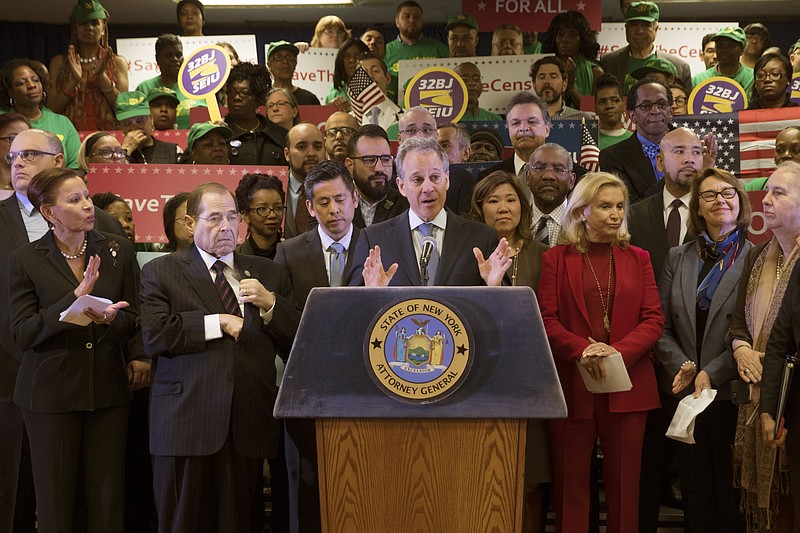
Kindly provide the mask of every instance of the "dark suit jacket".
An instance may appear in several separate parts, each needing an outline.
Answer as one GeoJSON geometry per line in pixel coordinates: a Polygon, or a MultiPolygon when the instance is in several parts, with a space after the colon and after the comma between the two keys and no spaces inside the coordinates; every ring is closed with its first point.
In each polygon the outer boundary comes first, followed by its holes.
{"type": "MultiPolygon", "coordinates": [[[[620,82],[623,84],[628,70],[629,46],[625,46],[603,55],[600,61],[600,63],[605,73],[615,75],[620,82]]],[[[658,51],[657,57],[668,60],[675,65],[677,73],[677,78],[689,91],[692,87],[691,78],[691,71],[687,63],[675,56],[658,51]]]]}
{"type": "MultiPolygon", "coordinates": [[[[713,296],[702,338],[702,352],[697,354],[696,297],[700,267],[695,242],[693,241],[670,250],[659,289],[665,320],[664,334],[656,345],[656,355],[665,372],[660,384],[662,391],[666,394],[671,394],[672,382],[682,363],[688,360],[695,362],[698,371],[703,370],[710,376],[713,387],[719,391],[714,401],[730,400],[730,383],[737,375],[736,363],[725,345],[724,339],[735,308],[737,292],[745,255],[752,245],[746,241],[739,251],[739,255],[723,276],[713,296]]],[[[695,391],[692,383],[676,396],[681,398],[695,391]]]]}
{"type": "Polygon", "coordinates": [[[95,296],[107,298],[113,302],[126,301],[131,305],[121,310],[111,324],[79,326],[59,321],[59,314],[70,306],[76,299],[73,291],[79,284],[56,245],[51,230],[39,240],[16,250],[10,256],[10,300],[11,336],[23,355],[17,378],[14,402],[25,409],[42,412],[83,411],[125,405],[131,398],[124,352],[140,354],[141,348],[137,325],[138,307],[139,270],[133,247],[127,239],[95,231],[89,232],[84,259],[96,254],[101,258],[100,275],[91,293],[95,296]],[[115,258],[112,249],[117,249],[115,258]]]}
{"type": "MultiPolygon", "coordinates": [[[[779,401],[779,394],[786,355],[795,355],[798,351],[798,341],[800,341],[800,269],[796,266],[793,270],[777,317],[774,322],[765,352],[762,376],[759,413],[768,413],[775,419],[779,401]]],[[[800,380],[796,366],[790,386],[786,404],[785,427],[791,431],[795,431],[795,439],[800,431],[800,380]]]]}
{"type": "MultiPolygon", "coordinates": [[[[648,251],[653,268],[657,284],[659,285],[664,263],[670,250],[667,240],[666,229],[663,214],[664,210],[662,193],[658,192],[649,196],[630,206],[628,223],[632,244],[648,251]]],[[[696,236],[687,231],[683,243],[694,241],[696,236]]]]}
{"type": "MultiPolygon", "coordinates": [[[[661,335],[664,323],[656,286],[647,252],[635,247],[622,249],[614,247],[615,292],[611,320],[610,344],[620,352],[626,365],[633,388],[629,391],[608,394],[609,412],[634,412],[650,410],[660,406],[652,358],[652,347],[661,335]]],[[[584,297],[582,254],[576,252],[573,246],[559,245],[545,252],[538,290],[540,309],[567,404],[570,418],[591,418],[594,401],[590,392],[586,388],[576,364],[589,343],[588,338],[592,333],[584,297]]]]}
{"type": "MultiPolygon", "coordinates": [[[[0,305],[0,402],[8,404],[12,401],[19,363],[22,359],[22,352],[14,343],[11,338],[8,306],[4,303],[0,305]]],[[[28,244],[28,237],[20,211],[16,194],[0,201],[0,255],[7,257],[16,249],[28,244]]],[[[124,236],[123,231],[118,221],[100,209],[96,209],[96,228],[103,232],[124,236]]],[[[0,302],[8,302],[9,298],[9,269],[0,267],[0,302]]]]}
{"type": "MultiPolygon", "coordinates": [[[[276,251],[275,262],[281,265],[288,271],[292,285],[295,299],[298,308],[303,309],[312,287],[328,287],[329,283],[321,241],[318,230],[314,229],[296,237],[279,243],[276,251]]],[[[351,238],[347,261],[345,265],[345,276],[351,270],[353,254],[360,230],[354,226],[351,238]]]]}
{"type": "Polygon", "coordinates": [[[230,429],[236,451],[246,457],[266,457],[274,455],[278,425],[272,415],[276,392],[275,355],[288,356],[299,321],[288,276],[282,268],[269,259],[234,253],[234,262],[240,276],[258,279],[276,298],[272,320],[265,326],[256,306],[245,304],[244,324],[238,341],[226,334],[220,339],[205,341],[204,316],[226,312],[208,270],[197,248],[193,248],[160,257],[146,264],[142,273],[142,331],[146,352],[157,360],[150,405],[150,452],[155,455],[178,456],[210,455],[222,448],[230,429]]]}
{"type": "MultiPolygon", "coordinates": [[[[348,279],[348,285],[364,285],[362,274],[363,265],[371,249],[379,244],[384,268],[388,268],[395,262],[400,266],[391,281],[389,286],[420,286],[419,268],[414,249],[407,210],[403,215],[395,217],[387,221],[365,228],[360,234],[355,247],[348,279]]],[[[448,211],[446,228],[439,263],[436,274],[435,285],[466,286],[484,285],[472,250],[474,246],[480,248],[486,258],[496,249],[499,241],[495,231],[484,224],[464,219],[448,211]]]]}
{"type": "MultiPolygon", "coordinates": [[[[747,304],[747,289],[755,261],[765,248],[772,241],[768,240],[753,247],[749,250],[743,260],[742,271],[739,283],[735,310],[731,319],[730,324],[725,339],[726,346],[732,354],[732,342],[736,339],[743,340],[752,345],[753,337],[747,326],[745,312],[745,308],[747,304]]],[[[779,304],[779,302],[773,302],[773,306],[779,304]]]]}
{"type": "MultiPolygon", "coordinates": [[[[378,204],[373,220],[373,224],[379,223],[394,217],[404,212],[409,206],[407,199],[400,194],[398,190],[392,187],[386,187],[386,198],[378,204]]],[[[365,228],[365,223],[362,216],[360,208],[356,206],[353,222],[354,226],[360,229],[365,228]]],[[[314,226],[316,226],[316,219],[311,218],[314,220],[314,226]]]]}
{"type": "Polygon", "coordinates": [[[449,170],[449,187],[447,193],[445,207],[451,211],[459,215],[465,215],[470,209],[472,192],[475,185],[476,181],[472,174],[464,169],[454,168],[451,166],[449,170]]]}
{"type": "Polygon", "coordinates": [[[648,196],[656,191],[658,182],[650,160],[644,153],[641,143],[635,133],[628,138],[601,151],[599,158],[600,169],[618,176],[628,187],[630,202],[634,202],[639,199],[648,196]]]}

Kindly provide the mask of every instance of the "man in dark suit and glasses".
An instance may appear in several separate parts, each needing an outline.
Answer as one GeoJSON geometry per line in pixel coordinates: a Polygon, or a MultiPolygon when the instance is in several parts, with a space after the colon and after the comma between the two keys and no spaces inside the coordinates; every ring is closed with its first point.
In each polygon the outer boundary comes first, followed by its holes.
{"type": "Polygon", "coordinates": [[[358,193],[358,202],[353,219],[353,224],[360,229],[396,216],[408,209],[408,202],[390,183],[393,173],[393,160],[384,156],[392,156],[387,133],[379,125],[363,125],[350,138],[348,149],[348,156],[343,162],[355,182],[358,193]]]}
{"type": "Polygon", "coordinates": [[[275,355],[287,358],[299,320],[288,275],[270,259],[234,253],[240,220],[233,195],[222,184],[206,183],[193,190],[187,202],[186,224],[194,233],[194,247],[150,261],[142,271],[142,329],[146,352],[158,360],[152,388],[150,434],[150,450],[154,457],[154,482],[160,532],[221,531],[250,532],[251,504],[259,488],[257,479],[265,457],[275,456],[278,426],[272,415],[276,392],[275,355]]]}
{"type": "MultiPolygon", "coordinates": [[[[12,403],[16,379],[22,352],[11,339],[8,304],[9,294],[8,267],[0,269],[0,301],[5,303],[0,312],[0,429],[0,509],[0,532],[26,530],[32,531],[35,519],[35,502],[28,444],[21,413],[18,407],[12,403]]],[[[55,134],[42,130],[34,129],[20,132],[12,142],[9,150],[12,182],[15,194],[0,202],[0,254],[7,258],[11,252],[42,237],[48,230],[47,222],[27,198],[27,187],[31,179],[42,170],[64,166],[65,157],[62,143],[55,134]]],[[[97,230],[124,235],[118,222],[100,209],[95,209],[97,230]]],[[[147,378],[140,372],[136,378],[140,383],[147,378]]]]}
{"type": "Polygon", "coordinates": [[[396,159],[398,174],[397,182],[400,193],[408,199],[410,207],[404,214],[364,229],[359,235],[349,277],[349,285],[388,286],[419,286],[427,278],[427,285],[500,285],[505,272],[511,264],[509,245],[505,239],[498,242],[496,232],[486,225],[461,218],[444,208],[449,181],[447,155],[435,139],[423,138],[411,138],[401,144],[396,159]],[[427,265],[423,270],[420,259],[428,258],[427,265]],[[384,263],[392,266],[384,271],[384,263]],[[431,253],[422,254],[427,248],[431,253]]]}
{"type": "MultiPolygon", "coordinates": [[[[629,215],[629,230],[631,234],[631,243],[648,251],[658,285],[664,264],[670,249],[695,239],[695,235],[688,231],[690,187],[703,166],[703,146],[697,135],[685,128],[679,128],[665,134],[660,144],[660,153],[656,156],[658,168],[664,172],[663,188],[630,207],[629,215]]],[[[674,376],[668,375],[660,365],[656,364],[655,368],[660,387],[661,408],[649,412],[646,426],[642,456],[639,509],[639,532],[654,532],[658,529],[659,511],[664,490],[669,484],[669,469],[673,451],[672,441],[664,436],[673,416],[677,403],[669,394],[674,376]]]]}
{"type": "MultiPolygon", "coordinates": [[[[305,307],[309,292],[315,287],[336,287],[344,285],[353,257],[352,251],[360,231],[352,222],[357,209],[358,197],[353,181],[343,164],[325,160],[308,173],[304,184],[306,192],[308,211],[319,223],[316,227],[301,235],[278,244],[275,260],[289,271],[297,306],[301,309],[305,307]]],[[[317,475],[316,440],[314,420],[287,419],[285,423],[287,435],[286,442],[286,460],[289,473],[290,530],[294,532],[313,532],[321,530],[319,487],[317,475]]]]}

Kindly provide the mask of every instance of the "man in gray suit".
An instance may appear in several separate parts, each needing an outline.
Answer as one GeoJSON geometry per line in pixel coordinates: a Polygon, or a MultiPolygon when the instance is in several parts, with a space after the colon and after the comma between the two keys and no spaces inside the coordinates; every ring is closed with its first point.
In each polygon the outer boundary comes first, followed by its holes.
{"type": "Polygon", "coordinates": [[[602,56],[601,65],[607,74],[613,74],[623,85],[623,92],[627,92],[632,87],[636,80],[631,76],[632,72],[643,65],[648,60],[657,57],[668,60],[675,65],[677,72],[676,78],[688,89],[692,87],[690,67],[678,57],[656,50],[655,41],[659,27],[658,23],[660,12],[657,4],[650,2],[632,2],[625,11],[625,25],[627,45],[602,56]]]}
{"type": "MultiPolygon", "coordinates": [[[[313,287],[335,287],[343,285],[352,262],[352,252],[360,230],[353,224],[358,198],[353,179],[342,164],[334,161],[324,161],[309,172],[305,181],[308,211],[320,224],[303,234],[278,244],[275,260],[289,271],[297,306],[302,309],[313,287]]],[[[289,477],[289,515],[290,531],[314,533],[321,530],[319,487],[314,420],[287,419],[285,423],[286,431],[286,460],[289,477]]]]}
{"type": "Polygon", "coordinates": [[[188,197],[185,223],[194,232],[194,247],[150,261],[142,271],[142,330],[146,353],[159,358],[152,388],[150,431],[150,450],[154,457],[154,482],[160,532],[211,531],[251,532],[251,503],[259,490],[258,475],[264,458],[276,455],[277,423],[272,416],[276,392],[275,355],[287,358],[299,320],[288,275],[277,264],[265,258],[234,253],[240,220],[233,195],[221,184],[207,183],[196,188],[188,197]]]}

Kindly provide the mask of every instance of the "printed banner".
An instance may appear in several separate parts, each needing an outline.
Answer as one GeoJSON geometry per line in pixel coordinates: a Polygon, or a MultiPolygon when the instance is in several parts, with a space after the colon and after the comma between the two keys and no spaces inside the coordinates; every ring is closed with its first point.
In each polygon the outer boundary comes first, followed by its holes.
{"type": "Polygon", "coordinates": [[[533,83],[530,77],[530,68],[533,63],[545,55],[539,54],[532,55],[491,57],[455,58],[415,60],[399,60],[399,102],[405,102],[404,87],[407,81],[425,69],[433,67],[447,67],[452,69],[464,62],[474,63],[480,69],[483,80],[483,93],[480,99],[480,107],[489,111],[499,114],[504,114],[507,103],[514,94],[524,91],[533,91],[533,83]]]}
{"type": "Polygon", "coordinates": [[[417,106],[423,107],[428,110],[438,124],[450,122],[458,122],[466,111],[468,100],[467,89],[463,79],[451,69],[439,67],[431,67],[416,74],[408,84],[408,89],[405,93],[405,108],[410,109],[417,106]]]}
{"type": "Polygon", "coordinates": [[[602,15],[602,0],[462,0],[460,12],[472,14],[477,20],[482,31],[490,32],[503,23],[513,23],[518,25],[522,31],[532,31],[543,32],[547,30],[550,23],[557,14],[569,11],[577,11],[583,14],[588,20],[592,28],[599,29],[601,25],[602,15]]]}
{"type": "MultiPolygon", "coordinates": [[[[692,76],[696,75],[706,70],[705,66],[700,58],[702,39],[707,33],[714,33],[727,26],[738,27],[738,22],[671,23],[667,22],[660,22],[655,45],[658,51],[679,57],[689,65],[692,76]]],[[[598,39],[600,46],[600,56],[627,45],[624,23],[603,23],[598,39]]]]}
{"type": "Polygon", "coordinates": [[[766,195],[766,191],[761,190],[759,191],[749,191],[748,194],[752,209],[752,216],[747,237],[750,242],[756,245],[771,239],[773,235],[771,230],[766,227],[766,220],[764,216],[763,204],[763,200],[766,195]]]}
{"type": "MultiPolygon", "coordinates": [[[[314,93],[322,103],[332,88],[334,71],[335,57],[339,50],[322,48],[309,48],[307,51],[298,55],[298,60],[293,79],[293,84],[314,93]]],[[[266,49],[268,45],[265,45],[265,58],[266,56],[266,49]]]]}
{"type": "Polygon", "coordinates": [[[167,239],[164,233],[162,211],[165,203],[178,192],[191,190],[203,183],[213,181],[223,184],[231,191],[235,190],[242,176],[247,173],[262,173],[274,175],[280,179],[285,190],[288,178],[288,168],[280,166],[204,165],[175,165],[153,164],[146,165],[106,164],[92,164],[86,178],[90,194],[112,191],[121,197],[130,205],[136,227],[136,242],[151,243],[166,243],[167,239]]]}
{"type": "MultiPolygon", "coordinates": [[[[141,82],[159,75],[160,71],[155,60],[155,44],[158,37],[150,37],[146,38],[125,38],[117,39],[116,49],[117,53],[126,58],[129,66],[129,90],[135,89],[141,82]]],[[[196,50],[204,46],[211,45],[221,42],[226,42],[231,44],[237,52],[241,61],[259,63],[255,35],[213,35],[215,36],[180,37],[183,47],[184,57],[188,57],[196,50]]]]}
{"type": "Polygon", "coordinates": [[[733,79],[721,76],[717,76],[700,82],[692,91],[689,97],[688,106],[689,113],[695,115],[702,114],[727,113],[746,109],[748,104],[747,94],[740,84],[733,79]]]}
{"type": "Polygon", "coordinates": [[[796,73],[792,79],[790,86],[790,100],[799,105],[800,105],[800,73],[796,73]]]}

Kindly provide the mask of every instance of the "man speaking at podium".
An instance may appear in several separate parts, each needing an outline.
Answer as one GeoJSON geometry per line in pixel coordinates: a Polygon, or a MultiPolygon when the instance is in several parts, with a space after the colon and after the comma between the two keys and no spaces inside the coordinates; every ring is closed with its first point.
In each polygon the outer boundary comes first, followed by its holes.
{"type": "Polygon", "coordinates": [[[447,156],[436,140],[416,137],[404,141],[399,148],[396,159],[398,191],[408,200],[410,207],[405,213],[386,221],[365,228],[357,238],[348,285],[384,286],[441,285],[460,286],[485,285],[500,286],[504,274],[511,264],[509,245],[505,239],[499,241],[495,231],[486,225],[464,219],[444,209],[449,180],[447,156]],[[387,271],[384,264],[390,265],[387,271]]]}

